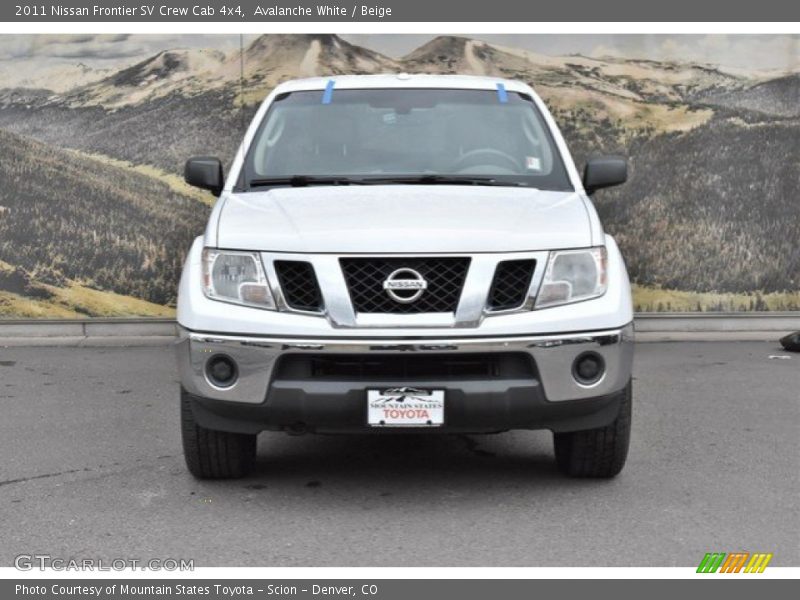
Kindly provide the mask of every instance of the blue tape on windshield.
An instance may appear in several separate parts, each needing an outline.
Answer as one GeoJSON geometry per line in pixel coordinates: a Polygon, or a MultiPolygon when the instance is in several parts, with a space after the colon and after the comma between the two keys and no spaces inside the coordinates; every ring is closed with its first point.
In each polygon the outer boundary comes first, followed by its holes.
{"type": "Polygon", "coordinates": [[[508,103],[508,96],[507,92],[503,83],[497,83],[497,91],[498,99],[500,103],[508,103]]]}
{"type": "Polygon", "coordinates": [[[324,91],[322,99],[322,104],[330,104],[332,99],[333,89],[335,84],[334,80],[329,80],[324,91]]]}

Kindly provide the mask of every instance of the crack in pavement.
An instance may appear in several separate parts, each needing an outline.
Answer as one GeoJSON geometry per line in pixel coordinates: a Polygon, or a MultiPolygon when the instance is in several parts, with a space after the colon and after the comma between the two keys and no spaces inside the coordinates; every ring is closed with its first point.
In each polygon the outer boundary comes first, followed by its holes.
{"type": "Polygon", "coordinates": [[[93,469],[87,467],[82,469],[74,469],[57,472],[26,477],[8,480],[0,481],[0,486],[22,483],[33,480],[49,478],[75,473],[92,471],[93,469]]]}
{"type": "MultiPolygon", "coordinates": [[[[23,483],[30,481],[50,478],[77,473],[89,473],[98,471],[117,465],[100,465],[96,467],[87,467],[67,470],[56,472],[0,481],[0,487],[8,485],[23,483]]],[[[155,460],[161,460],[174,457],[178,455],[159,455],[155,460]]]]}

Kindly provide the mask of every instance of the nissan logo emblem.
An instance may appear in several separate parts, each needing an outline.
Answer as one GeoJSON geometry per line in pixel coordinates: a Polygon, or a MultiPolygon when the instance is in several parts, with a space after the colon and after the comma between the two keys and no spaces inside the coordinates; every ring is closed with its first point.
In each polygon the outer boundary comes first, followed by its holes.
{"type": "Polygon", "coordinates": [[[383,287],[389,297],[396,302],[406,304],[412,303],[419,299],[427,288],[427,282],[419,272],[410,268],[399,268],[391,273],[383,283],[383,287]]]}

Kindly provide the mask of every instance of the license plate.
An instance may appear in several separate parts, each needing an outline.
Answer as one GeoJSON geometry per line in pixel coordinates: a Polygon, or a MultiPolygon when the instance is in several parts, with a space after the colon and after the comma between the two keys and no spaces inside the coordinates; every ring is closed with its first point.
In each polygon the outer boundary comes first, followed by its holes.
{"type": "Polygon", "coordinates": [[[381,390],[367,390],[368,412],[368,425],[378,427],[430,427],[441,426],[444,422],[444,390],[426,390],[410,387],[397,387],[381,390]]]}

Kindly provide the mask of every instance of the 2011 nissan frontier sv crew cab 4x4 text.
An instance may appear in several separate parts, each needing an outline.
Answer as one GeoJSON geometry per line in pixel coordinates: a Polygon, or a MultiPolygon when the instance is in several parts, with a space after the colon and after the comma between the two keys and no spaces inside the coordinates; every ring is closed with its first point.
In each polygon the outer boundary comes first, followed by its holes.
{"type": "Polygon", "coordinates": [[[226,179],[220,160],[204,156],[186,161],[185,180],[219,196],[204,233],[189,250],[179,288],[177,353],[180,373],[183,445],[188,469],[199,478],[244,477],[255,463],[257,433],[266,430],[336,433],[489,433],[517,429],[551,429],[557,466],[565,475],[608,478],[620,472],[627,455],[631,422],[632,306],[628,276],[615,240],[605,234],[589,196],[597,189],[625,182],[626,160],[614,156],[590,159],[580,177],[554,120],[534,91],[521,82],[478,77],[401,74],[304,79],[279,84],[258,110],[226,179]]]}

